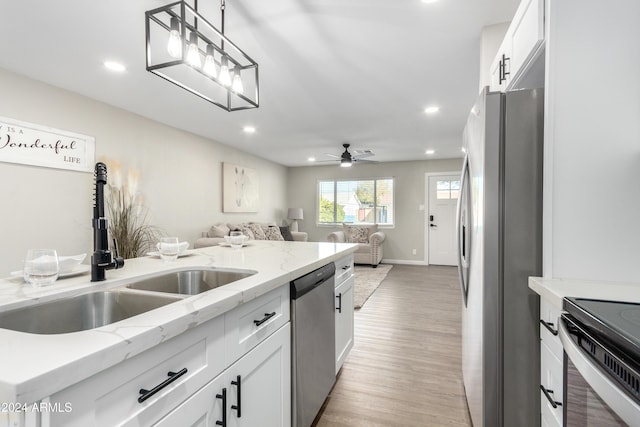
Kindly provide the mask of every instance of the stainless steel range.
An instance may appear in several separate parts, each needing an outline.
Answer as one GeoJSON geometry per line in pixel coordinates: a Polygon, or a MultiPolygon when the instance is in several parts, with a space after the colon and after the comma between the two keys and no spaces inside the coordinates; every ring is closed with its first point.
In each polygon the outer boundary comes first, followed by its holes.
{"type": "Polygon", "coordinates": [[[574,298],[565,298],[559,335],[565,351],[565,381],[564,412],[565,426],[584,426],[588,425],[617,426],[640,426],[640,304],[634,303],[574,298]]]}

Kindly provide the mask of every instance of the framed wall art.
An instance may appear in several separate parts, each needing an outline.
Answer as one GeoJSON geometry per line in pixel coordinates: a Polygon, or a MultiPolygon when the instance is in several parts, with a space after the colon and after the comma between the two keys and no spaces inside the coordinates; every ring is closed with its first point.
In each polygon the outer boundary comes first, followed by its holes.
{"type": "Polygon", "coordinates": [[[259,200],[258,175],[255,170],[245,167],[229,163],[223,163],[223,175],[222,179],[223,185],[223,212],[258,212],[259,200]]]}

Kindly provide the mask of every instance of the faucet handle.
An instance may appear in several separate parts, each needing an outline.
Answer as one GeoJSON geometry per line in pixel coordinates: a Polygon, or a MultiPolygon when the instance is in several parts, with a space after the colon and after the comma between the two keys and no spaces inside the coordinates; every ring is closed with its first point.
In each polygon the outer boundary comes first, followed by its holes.
{"type": "Polygon", "coordinates": [[[118,251],[118,247],[116,239],[114,237],[113,241],[114,255],[113,259],[114,265],[114,269],[118,269],[123,267],[124,265],[124,260],[121,256],[120,258],[118,251]]]}

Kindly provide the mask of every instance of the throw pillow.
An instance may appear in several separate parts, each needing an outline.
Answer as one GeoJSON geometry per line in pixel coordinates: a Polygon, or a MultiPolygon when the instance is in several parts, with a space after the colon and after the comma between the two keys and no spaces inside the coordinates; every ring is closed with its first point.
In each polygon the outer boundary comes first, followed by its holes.
{"type": "Polygon", "coordinates": [[[289,226],[283,226],[279,227],[280,232],[285,241],[293,241],[293,237],[290,230],[289,226]]]}
{"type": "Polygon", "coordinates": [[[265,235],[265,232],[261,226],[257,223],[250,223],[246,225],[253,233],[255,239],[259,240],[263,240],[267,239],[265,235]]]}
{"type": "Polygon", "coordinates": [[[225,236],[229,236],[230,228],[223,224],[216,224],[218,225],[213,225],[208,232],[208,237],[215,238],[221,238],[225,236]]]}
{"type": "Polygon", "coordinates": [[[275,227],[268,227],[265,231],[265,235],[267,240],[272,240],[283,241],[285,240],[280,232],[280,228],[273,226],[275,227]]]}
{"type": "Polygon", "coordinates": [[[369,227],[351,226],[345,226],[345,238],[348,243],[368,243],[369,235],[369,227]]]}
{"type": "Polygon", "coordinates": [[[254,240],[255,238],[255,236],[253,232],[247,225],[248,224],[242,224],[242,227],[240,231],[246,236],[247,236],[249,240],[254,240]]]}

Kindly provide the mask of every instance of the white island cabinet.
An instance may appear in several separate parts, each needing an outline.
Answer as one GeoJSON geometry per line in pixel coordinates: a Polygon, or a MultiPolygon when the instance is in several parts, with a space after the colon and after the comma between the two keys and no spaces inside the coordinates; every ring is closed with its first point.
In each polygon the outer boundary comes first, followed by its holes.
{"type": "Polygon", "coordinates": [[[223,412],[214,410],[225,400],[227,404],[225,415],[229,426],[238,425],[286,426],[290,424],[290,367],[289,286],[284,285],[154,348],[51,396],[47,401],[55,407],[71,405],[72,411],[43,413],[43,422],[53,426],[149,426],[167,416],[160,424],[177,426],[198,425],[204,419],[213,421],[202,425],[216,425],[215,420],[222,420],[223,412]],[[227,397],[214,398],[205,405],[201,405],[202,397],[213,394],[227,397]],[[185,410],[193,420],[189,423],[176,421],[185,410]]]}
{"type": "Polygon", "coordinates": [[[353,255],[349,255],[335,262],[336,269],[335,286],[334,294],[336,303],[335,308],[335,338],[336,360],[336,374],[339,372],[354,343],[354,284],[355,280],[353,255]]]}
{"type": "Polygon", "coordinates": [[[248,426],[282,427],[291,425],[290,403],[290,326],[287,324],[246,355],[156,424],[159,427],[167,427],[226,426],[248,426]]]}

